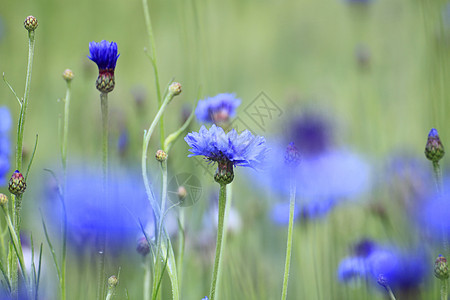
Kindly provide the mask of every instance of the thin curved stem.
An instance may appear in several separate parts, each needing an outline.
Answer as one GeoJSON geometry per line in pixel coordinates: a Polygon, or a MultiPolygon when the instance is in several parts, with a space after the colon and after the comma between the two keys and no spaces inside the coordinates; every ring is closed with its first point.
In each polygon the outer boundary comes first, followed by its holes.
{"type": "Polygon", "coordinates": [[[221,259],[221,255],[222,245],[224,233],[224,222],[226,203],[226,184],[220,184],[219,199],[218,223],[217,232],[217,237],[215,257],[212,280],[211,285],[210,296],[209,300],[214,300],[215,298],[217,286],[217,281],[219,274],[219,267],[221,259]]]}
{"type": "Polygon", "coordinates": [[[281,299],[285,300],[287,296],[288,282],[290,266],[291,254],[293,235],[294,214],[295,206],[295,198],[296,188],[294,183],[291,179],[290,188],[290,206],[289,221],[288,234],[286,252],[285,269],[284,274],[282,294],[281,299]]]}

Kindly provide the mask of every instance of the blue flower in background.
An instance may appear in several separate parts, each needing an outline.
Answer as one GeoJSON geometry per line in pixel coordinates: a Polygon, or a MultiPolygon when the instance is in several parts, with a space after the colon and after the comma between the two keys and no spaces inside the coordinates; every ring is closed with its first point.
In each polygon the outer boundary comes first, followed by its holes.
{"type": "Polygon", "coordinates": [[[110,71],[114,71],[118,57],[119,57],[117,45],[115,42],[109,42],[103,39],[100,43],[94,42],[89,43],[89,51],[91,56],[87,57],[97,64],[99,71],[103,71],[107,70],[110,71]]]}
{"type": "MultiPolygon", "coordinates": [[[[270,211],[270,216],[272,220],[275,224],[283,226],[287,226],[289,223],[290,204],[289,202],[285,202],[283,203],[276,203],[272,208],[271,213],[270,211]]],[[[294,213],[294,221],[296,220],[300,212],[300,208],[297,206],[295,206],[294,213]]]]}
{"type": "Polygon", "coordinates": [[[235,166],[241,166],[254,168],[258,168],[262,163],[268,150],[266,146],[265,138],[260,136],[253,136],[250,131],[246,130],[239,134],[234,129],[227,133],[221,128],[213,124],[209,130],[203,125],[198,132],[189,133],[184,139],[190,147],[189,151],[193,153],[189,157],[198,155],[205,156],[209,161],[216,162],[226,161],[231,163],[235,166]]]}
{"type": "Polygon", "coordinates": [[[195,114],[199,122],[204,123],[209,123],[222,124],[228,122],[230,118],[235,116],[237,107],[241,104],[241,99],[236,98],[235,94],[223,93],[217,95],[213,97],[206,98],[205,100],[199,100],[197,107],[196,106],[195,114]]]}
{"type": "MultiPolygon", "coordinates": [[[[78,166],[74,171],[68,173],[65,201],[66,205],[68,226],[68,236],[70,241],[79,246],[95,241],[96,236],[105,233],[109,245],[118,248],[124,245],[129,245],[131,250],[135,248],[133,242],[125,243],[127,239],[134,241],[137,232],[141,231],[138,220],[145,224],[150,222],[153,218],[151,209],[148,202],[144,188],[140,183],[142,179],[134,173],[123,169],[111,173],[107,194],[110,197],[106,198],[103,189],[103,180],[100,172],[90,168],[82,168],[78,166]]],[[[48,223],[57,226],[62,219],[60,202],[53,188],[46,198],[47,211],[49,214],[46,219],[48,223]]]]}
{"type": "Polygon", "coordinates": [[[10,161],[9,163],[10,155],[10,142],[9,133],[12,123],[11,115],[9,109],[6,107],[0,107],[0,186],[4,186],[7,182],[5,176],[8,172],[10,168],[10,161]]]}
{"type": "Polygon", "coordinates": [[[405,251],[395,247],[391,247],[381,246],[374,243],[370,247],[366,247],[364,252],[343,259],[338,266],[338,277],[340,281],[345,282],[360,278],[367,279],[371,282],[376,285],[380,275],[383,275],[391,289],[407,290],[418,286],[425,280],[428,270],[426,257],[422,253],[414,251],[405,251]]]}

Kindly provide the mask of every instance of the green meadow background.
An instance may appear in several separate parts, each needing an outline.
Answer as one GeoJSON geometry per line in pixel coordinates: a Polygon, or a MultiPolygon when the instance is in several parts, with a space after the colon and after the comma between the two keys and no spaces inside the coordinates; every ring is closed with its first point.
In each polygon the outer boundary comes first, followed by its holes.
{"type": "MultiPolygon", "coordinates": [[[[156,44],[157,60],[162,88],[172,77],[183,85],[183,92],[171,104],[165,115],[166,132],[170,133],[181,125],[183,108],[194,108],[198,99],[224,92],[234,92],[243,102],[237,114],[259,134],[267,135],[282,134],[279,129],[289,112],[312,106],[338,122],[336,141],[339,145],[353,148],[370,159],[374,166],[374,177],[382,181],[381,165],[395,155],[402,154],[422,158],[427,135],[431,127],[436,127],[445,146],[450,139],[449,114],[449,87],[450,19],[443,18],[446,1],[404,0],[374,0],[368,4],[352,3],[343,0],[261,1],[160,1],[149,2],[156,44]],[[265,93],[284,111],[280,116],[274,116],[264,130],[258,129],[243,111],[261,91],[265,93]]],[[[0,4],[0,69],[19,95],[23,94],[29,41],[22,22],[30,13],[38,19],[30,101],[25,130],[25,149],[31,153],[37,133],[39,143],[24,201],[24,231],[44,243],[44,252],[48,265],[48,281],[53,281],[57,292],[57,279],[40,223],[43,183],[48,174],[42,169],[50,168],[60,173],[59,123],[63,109],[65,83],[60,74],[68,67],[73,70],[68,161],[72,166],[81,158],[93,158],[100,166],[101,148],[101,120],[99,94],[95,87],[98,67],[87,58],[89,42],[105,40],[117,42],[120,55],[116,69],[116,88],[109,96],[111,161],[121,161],[116,146],[121,130],[128,129],[131,146],[124,162],[139,169],[143,130],[149,126],[157,110],[153,71],[144,49],[150,48],[141,1],[71,1],[63,0],[19,1],[3,0],[0,4]],[[145,99],[141,107],[136,106],[136,93],[145,99]]],[[[337,282],[336,267],[356,240],[365,237],[407,245],[414,237],[407,223],[408,218],[394,191],[382,182],[362,203],[337,209],[325,220],[295,225],[288,299],[385,299],[384,293],[362,284],[349,287],[337,282]],[[392,225],[387,231],[378,217],[370,213],[368,206],[374,203],[383,205],[392,225]]],[[[273,226],[267,214],[271,201],[248,183],[237,167],[233,203],[242,216],[242,231],[229,236],[224,255],[224,265],[220,289],[221,299],[276,299],[280,297],[284,264],[287,227],[273,226]]],[[[207,206],[209,193],[218,193],[218,185],[187,157],[187,146],[181,138],[173,148],[169,162],[169,177],[182,172],[194,172],[202,180],[203,194],[198,204],[185,208],[187,224],[193,229],[187,232],[181,299],[202,299],[209,291],[215,240],[209,249],[199,250],[192,244],[201,225],[199,221],[207,206]]],[[[107,277],[121,269],[116,299],[142,299],[143,270],[139,256],[131,250],[124,256],[107,259],[107,277]]],[[[93,299],[95,294],[95,269],[89,255],[80,262],[74,249],[69,249],[68,280],[68,299],[93,299]]],[[[20,108],[5,83],[0,82],[0,105],[10,107],[16,124],[20,108]]],[[[438,299],[438,282],[431,277],[416,295],[419,299],[438,299]]],[[[170,299],[170,281],[165,276],[162,299],[170,299]]],[[[150,146],[149,155],[158,149],[159,139],[155,134],[150,146]]],[[[158,170],[156,162],[149,161],[150,169],[158,170]]],[[[200,125],[194,121],[190,130],[197,130],[200,125]]],[[[415,299],[405,295],[397,299],[415,299]]],[[[430,258],[430,271],[435,259],[430,258]]]]}

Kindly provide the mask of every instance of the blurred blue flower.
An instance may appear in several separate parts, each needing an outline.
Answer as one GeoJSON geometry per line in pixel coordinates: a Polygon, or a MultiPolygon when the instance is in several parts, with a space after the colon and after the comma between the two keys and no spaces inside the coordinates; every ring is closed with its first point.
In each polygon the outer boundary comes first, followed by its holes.
{"type": "Polygon", "coordinates": [[[301,167],[298,168],[298,188],[304,197],[319,198],[351,198],[369,189],[371,185],[371,170],[369,165],[363,158],[348,150],[343,149],[328,151],[318,156],[303,160],[301,167]]]}
{"type": "Polygon", "coordinates": [[[103,71],[107,70],[110,71],[114,71],[118,57],[121,55],[117,53],[118,51],[116,42],[109,42],[103,39],[100,43],[94,42],[89,43],[89,51],[91,56],[87,57],[97,64],[99,71],[103,71]]]}
{"type": "Polygon", "coordinates": [[[117,146],[119,154],[122,158],[125,155],[129,147],[129,134],[127,129],[123,129],[120,134],[117,142],[117,146]]]}
{"type": "Polygon", "coordinates": [[[344,258],[340,263],[338,267],[338,277],[340,281],[347,282],[359,278],[364,278],[376,285],[380,275],[383,275],[386,279],[389,286],[393,289],[407,290],[418,286],[425,280],[428,270],[426,257],[422,253],[413,251],[405,251],[395,247],[391,247],[381,246],[374,243],[370,247],[366,248],[367,251],[361,255],[357,255],[344,258]]]}
{"type": "Polygon", "coordinates": [[[450,192],[449,188],[450,183],[450,179],[447,178],[443,184],[443,188],[441,193],[434,191],[431,195],[416,206],[416,213],[419,229],[438,242],[442,242],[444,236],[447,240],[450,236],[450,220],[449,216],[450,206],[450,192]]]}
{"type": "Polygon", "coordinates": [[[253,136],[250,131],[246,130],[239,134],[234,129],[227,133],[221,128],[213,124],[209,130],[203,125],[198,132],[189,133],[184,139],[191,148],[189,157],[199,155],[205,156],[209,161],[216,162],[226,161],[230,162],[235,166],[242,166],[254,168],[258,168],[263,161],[268,150],[266,144],[264,137],[258,136],[253,136]]]}
{"type": "Polygon", "coordinates": [[[237,107],[241,104],[241,100],[237,98],[235,94],[226,93],[222,93],[215,96],[207,98],[203,100],[199,100],[198,104],[195,111],[195,114],[199,122],[204,123],[209,123],[222,124],[228,122],[230,118],[235,116],[237,107]]]}
{"type": "Polygon", "coordinates": [[[9,132],[11,127],[12,121],[9,109],[6,107],[0,107],[0,186],[4,186],[7,181],[5,176],[8,172],[10,168],[10,143],[9,132]]]}
{"type": "MultiPolygon", "coordinates": [[[[100,172],[88,167],[83,169],[79,166],[74,170],[68,173],[65,199],[68,227],[68,238],[76,245],[84,245],[93,240],[101,234],[105,234],[109,245],[119,248],[124,245],[129,245],[129,249],[134,249],[134,242],[137,232],[141,231],[139,221],[143,224],[149,223],[153,217],[140,177],[135,175],[140,172],[131,173],[129,170],[121,169],[111,173],[106,198],[103,189],[103,180],[100,172]],[[127,238],[133,242],[126,244],[127,238]]],[[[57,226],[62,219],[62,212],[60,202],[53,188],[47,196],[46,203],[48,215],[48,223],[57,226]]]]}
{"type": "Polygon", "coordinates": [[[332,142],[332,133],[330,121],[325,118],[325,116],[312,112],[308,111],[299,116],[292,117],[288,122],[285,135],[287,139],[285,142],[293,141],[300,151],[302,155],[307,157],[319,155],[324,152],[330,149],[332,142]]]}

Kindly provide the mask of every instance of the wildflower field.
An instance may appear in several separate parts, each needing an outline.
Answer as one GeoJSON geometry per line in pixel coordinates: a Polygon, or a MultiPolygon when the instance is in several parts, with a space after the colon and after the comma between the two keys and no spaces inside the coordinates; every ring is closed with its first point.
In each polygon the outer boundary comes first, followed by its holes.
{"type": "Polygon", "coordinates": [[[4,1],[0,8],[0,299],[141,299],[146,300],[309,299],[448,299],[450,220],[450,168],[444,148],[450,142],[450,2],[417,0],[191,1],[55,1],[4,1]]]}

